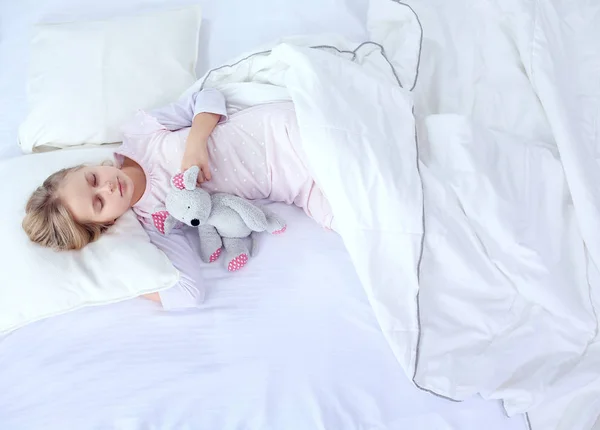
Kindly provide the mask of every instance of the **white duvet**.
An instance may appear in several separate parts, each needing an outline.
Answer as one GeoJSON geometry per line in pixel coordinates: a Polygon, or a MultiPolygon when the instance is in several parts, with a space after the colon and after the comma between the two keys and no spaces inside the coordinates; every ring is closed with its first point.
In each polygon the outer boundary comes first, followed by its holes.
{"type": "Polygon", "coordinates": [[[600,6],[584,0],[505,0],[473,2],[465,0],[418,2],[371,0],[369,12],[370,43],[359,44],[333,37],[289,39],[241,57],[206,74],[191,90],[216,86],[226,93],[232,111],[255,104],[284,99],[294,100],[311,171],[331,203],[338,228],[383,330],[399,362],[418,386],[453,399],[464,399],[477,392],[488,398],[502,399],[509,415],[527,411],[532,430],[592,429],[600,414],[600,345],[597,334],[600,293],[600,172],[597,161],[600,82],[600,6]]]}

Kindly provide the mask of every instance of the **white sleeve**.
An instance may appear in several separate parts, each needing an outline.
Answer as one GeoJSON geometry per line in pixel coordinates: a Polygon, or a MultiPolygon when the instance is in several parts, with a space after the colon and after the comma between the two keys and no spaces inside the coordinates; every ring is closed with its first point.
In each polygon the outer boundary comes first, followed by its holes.
{"type": "Polygon", "coordinates": [[[191,126],[194,117],[201,113],[212,113],[221,115],[219,122],[225,121],[227,118],[226,104],[224,96],[219,90],[208,88],[192,94],[168,105],[153,110],[148,113],[162,125],[172,131],[191,126]]]}
{"type": "Polygon", "coordinates": [[[200,269],[200,259],[197,253],[192,247],[187,237],[182,229],[174,229],[166,236],[147,227],[146,230],[150,238],[151,242],[164,252],[171,261],[174,266],[180,273],[180,279],[175,285],[163,291],[159,292],[163,308],[169,310],[196,307],[202,303],[204,299],[205,291],[200,269]]]}

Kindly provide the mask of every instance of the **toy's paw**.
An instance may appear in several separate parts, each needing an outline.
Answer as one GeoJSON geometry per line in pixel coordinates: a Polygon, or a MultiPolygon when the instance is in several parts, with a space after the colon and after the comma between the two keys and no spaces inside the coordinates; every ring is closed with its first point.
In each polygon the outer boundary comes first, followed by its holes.
{"type": "Polygon", "coordinates": [[[228,269],[231,272],[239,270],[243,267],[245,266],[248,261],[248,255],[244,253],[238,256],[229,262],[228,269]]]}
{"type": "Polygon", "coordinates": [[[285,224],[282,228],[272,232],[273,235],[279,235],[285,233],[286,229],[287,231],[287,227],[285,224]]]}
{"type": "Polygon", "coordinates": [[[266,231],[272,234],[281,234],[285,232],[287,227],[286,223],[283,219],[273,212],[268,209],[267,207],[263,207],[263,210],[265,213],[267,221],[267,226],[266,231]]]}
{"type": "Polygon", "coordinates": [[[209,258],[209,262],[212,263],[216,261],[220,256],[222,252],[222,248],[218,248],[209,258]]]}

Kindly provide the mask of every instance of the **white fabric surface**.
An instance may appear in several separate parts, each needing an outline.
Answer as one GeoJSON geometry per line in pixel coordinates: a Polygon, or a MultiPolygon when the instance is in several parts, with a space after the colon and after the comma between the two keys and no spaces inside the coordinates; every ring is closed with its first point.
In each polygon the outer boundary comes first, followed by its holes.
{"type": "Polygon", "coordinates": [[[10,388],[0,391],[0,428],[13,430],[48,429],[122,429],[135,430],[210,429],[285,430],[330,429],[525,430],[523,417],[507,419],[498,403],[474,398],[461,403],[451,402],[419,390],[406,378],[384,338],[339,236],[322,229],[295,207],[273,206],[288,222],[288,232],[279,238],[261,238],[259,253],[243,271],[230,275],[217,264],[201,268],[210,285],[202,310],[167,313],[144,299],[85,309],[32,324],[0,339],[0,386],[10,388]]]}
{"type": "Polygon", "coordinates": [[[420,127],[421,173],[425,191],[425,241],[421,267],[421,340],[416,382],[427,388],[459,398],[479,391],[486,397],[503,399],[508,413],[528,411],[533,430],[586,430],[597,427],[600,414],[600,351],[598,347],[598,311],[600,303],[600,285],[598,281],[600,214],[597,119],[600,111],[600,45],[600,9],[596,2],[555,0],[543,1],[500,0],[480,3],[475,8],[470,1],[435,1],[428,5],[412,2],[423,24],[425,35],[415,106],[420,127]]]}
{"type": "MultiPolygon", "coordinates": [[[[31,243],[21,226],[27,201],[32,192],[53,172],[84,163],[98,163],[112,159],[113,147],[100,149],[72,150],[31,155],[0,161],[0,178],[3,206],[0,216],[0,236],[3,240],[3,245],[0,249],[0,333],[8,332],[35,321],[88,306],[117,302],[171,287],[179,280],[179,273],[165,254],[155,247],[131,210],[118,220],[114,227],[96,242],[77,252],[59,252],[31,243]]],[[[202,293],[202,284],[196,288],[202,293]]]]}
{"type": "MultiPolygon", "coordinates": [[[[409,88],[421,47],[420,80],[415,91],[418,138],[416,143],[411,112],[412,94],[399,87],[379,51],[370,45],[356,53],[353,64],[339,50],[309,49],[315,38],[290,39],[259,55],[242,55],[201,79],[191,90],[205,84],[223,90],[232,110],[271,100],[293,98],[310,166],[317,182],[331,202],[337,225],[385,335],[401,364],[420,387],[459,400],[477,393],[502,400],[509,415],[530,411],[533,429],[590,429],[597,421],[600,384],[596,343],[598,292],[595,254],[597,233],[595,149],[597,137],[594,114],[598,112],[598,80],[593,77],[599,63],[597,8],[584,2],[484,2],[473,8],[470,2],[426,6],[418,3],[417,16],[404,4],[388,0],[371,0],[369,27],[372,40],[382,43],[402,82],[409,88]],[[583,27],[589,39],[561,24],[564,17],[583,27]],[[575,85],[569,75],[573,67],[582,75],[575,85]],[[565,54],[560,43],[569,43],[576,54],[565,54]],[[420,23],[425,31],[422,45],[420,38],[420,23]]],[[[333,44],[342,50],[356,45],[340,39],[333,44]]]]}

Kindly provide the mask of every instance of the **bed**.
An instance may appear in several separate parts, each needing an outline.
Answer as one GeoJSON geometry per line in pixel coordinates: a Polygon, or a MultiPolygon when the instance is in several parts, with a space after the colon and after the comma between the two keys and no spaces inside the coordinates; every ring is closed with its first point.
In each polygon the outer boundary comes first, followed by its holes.
{"type": "MultiPolygon", "coordinates": [[[[319,228],[295,208],[273,204],[273,209],[285,216],[290,227],[286,236],[277,241],[265,241],[255,261],[236,277],[226,275],[217,267],[204,267],[204,276],[212,282],[201,311],[164,312],[152,303],[139,299],[84,309],[31,324],[0,339],[0,387],[0,424],[2,428],[155,429],[442,429],[545,430],[543,426],[532,427],[527,415],[515,411],[509,419],[496,393],[485,392],[486,401],[478,395],[455,393],[463,401],[452,401],[410,381],[413,376],[400,363],[398,351],[382,328],[381,314],[375,312],[342,238],[319,228]],[[303,260],[303,266],[294,266],[294,260],[303,260]]],[[[301,2],[262,0],[258,2],[205,1],[200,47],[199,75],[237,55],[284,35],[336,33],[354,41],[367,38],[367,0],[337,0],[301,2]]],[[[0,158],[18,157],[17,126],[25,114],[24,72],[27,59],[27,30],[33,22],[111,16],[121,12],[190,2],[136,0],[103,2],[54,0],[40,5],[32,2],[2,3],[0,53],[3,66],[0,70],[0,158]]],[[[474,70],[462,70],[455,61],[461,49],[469,50],[472,33],[459,31],[468,2],[456,1],[453,5],[410,3],[420,27],[431,30],[419,43],[421,67],[416,70],[421,83],[415,90],[418,135],[426,135],[419,114],[468,113],[475,108],[458,91],[469,93],[474,70]],[[448,91],[456,77],[455,93],[448,91]],[[444,98],[438,95],[440,87],[445,89],[444,98]],[[443,25],[444,12],[450,19],[443,25]]],[[[440,354],[428,335],[422,338],[422,351],[440,354]]],[[[423,318],[423,329],[426,334],[438,321],[423,318]]],[[[427,291],[421,297],[423,311],[431,299],[427,291]]],[[[435,273],[424,259],[425,273],[435,273]]],[[[424,282],[443,284],[425,276],[424,282]]]]}

